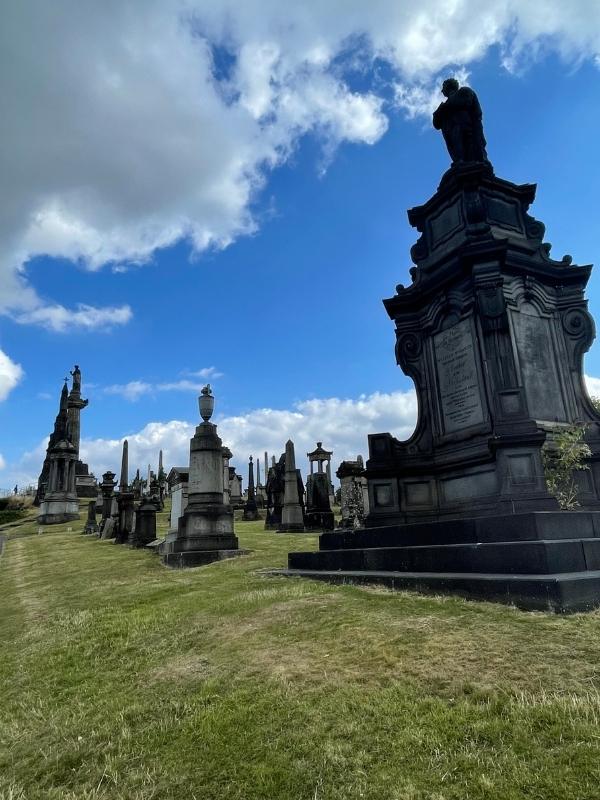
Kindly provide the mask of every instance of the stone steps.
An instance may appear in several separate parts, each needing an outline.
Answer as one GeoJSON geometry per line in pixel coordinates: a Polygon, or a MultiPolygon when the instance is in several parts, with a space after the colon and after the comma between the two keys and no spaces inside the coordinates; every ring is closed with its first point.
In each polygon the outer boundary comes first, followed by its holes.
{"type": "Polygon", "coordinates": [[[417,573],[413,572],[330,570],[287,569],[270,571],[270,574],[307,578],[337,583],[380,584],[395,590],[411,590],[425,594],[455,594],[469,599],[490,601],[511,604],[525,610],[551,611],[557,613],[570,613],[589,610],[599,606],[600,590],[600,571],[539,575],[528,575],[461,573],[417,573]]]}
{"type": "Polygon", "coordinates": [[[484,543],[328,550],[289,554],[289,569],[356,570],[406,572],[430,572],[441,573],[450,572],[504,574],[547,574],[580,572],[600,569],[600,539],[576,539],[572,540],[549,540],[521,542],[484,543]]]}
{"type": "Polygon", "coordinates": [[[549,609],[557,611],[584,610],[600,605],[600,512],[537,512],[460,520],[438,521],[326,533],[319,538],[319,551],[290,553],[288,557],[288,569],[277,573],[345,582],[375,582],[398,588],[438,593],[454,593],[469,597],[512,603],[524,609],[549,609]]]}

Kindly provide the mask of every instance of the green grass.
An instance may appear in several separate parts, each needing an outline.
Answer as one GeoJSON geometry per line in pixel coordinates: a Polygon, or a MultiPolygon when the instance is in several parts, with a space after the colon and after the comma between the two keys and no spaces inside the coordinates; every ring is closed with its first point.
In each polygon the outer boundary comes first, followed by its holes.
{"type": "MultiPolygon", "coordinates": [[[[503,606],[266,576],[259,570],[285,565],[288,550],[315,549],[317,537],[280,535],[262,531],[262,523],[236,523],[237,536],[252,555],[189,571],[167,571],[153,555],[78,535],[82,522],[45,528],[40,536],[34,521],[20,527],[0,560],[0,800],[171,800],[434,800],[592,798],[600,797],[600,613],[564,617],[527,613],[503,606]]],[[[160,529],[165,530],[167,513],[160,516],[160,529]]]]}

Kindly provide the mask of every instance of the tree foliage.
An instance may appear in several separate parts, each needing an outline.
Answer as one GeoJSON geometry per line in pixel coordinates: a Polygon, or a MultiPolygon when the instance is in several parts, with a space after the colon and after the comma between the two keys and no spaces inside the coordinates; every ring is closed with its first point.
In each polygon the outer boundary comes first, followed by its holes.
{"type": "Polygon", "coordinates": [[[591,450],[584,440],[586,425],[576,425],[557,431],[550,435],[542,451],[542,460],[545,478],[549,492],[555,496],[562,510],[573,510],[579,506],[578,497],[579,489],[576,479],[576,472],[589,469],[586,461],[591,455],[591,450]]]}

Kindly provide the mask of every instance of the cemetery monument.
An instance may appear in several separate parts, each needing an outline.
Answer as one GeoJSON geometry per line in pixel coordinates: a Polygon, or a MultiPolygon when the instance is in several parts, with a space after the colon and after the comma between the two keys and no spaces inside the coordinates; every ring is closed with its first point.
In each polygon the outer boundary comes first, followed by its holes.
{"type": "Polygon", "coordinates": [[[416,431],[404,442],[387,433],[370,434],[366,473],[370,509],[363,530],[321,535],[318,552],[289,554],[289,573],[338,580],[380,581],[397,588],[453,593],[516,604],[521,607],[562,611],[587,609],[600,604],[600,421],[584,386],[582,361],[596,334],[584,294],[592,266],[572,264],[571,256],[554,259],[544,238],[545,226],[528,213],[536,193],[536,185],[513,183],[496,176],[486,154],[480,107],[474,92],[449,81],[443,85],[447,99],[434,114],[434,127],[441,129],[453,162],[432,198],[407,212],[410,224],[421,234],[412,249],[411,286],[399,285],[384,306],[395,327],[397,363],[415,382],[419,410],[416,431]],[[548,437],[574,424],[586,426],[585,438],[592,452],[588,469],[580,472],[579,512],[561,511],[546,485],[541,452],[548,437]]]}

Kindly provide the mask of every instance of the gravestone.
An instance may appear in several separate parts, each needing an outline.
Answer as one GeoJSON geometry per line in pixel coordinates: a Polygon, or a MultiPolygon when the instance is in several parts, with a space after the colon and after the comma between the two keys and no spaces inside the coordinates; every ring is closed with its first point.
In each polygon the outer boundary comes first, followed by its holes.
{"type": "MultiPolygon", "coordinates": [[[[289,573],[335,580],[380,581],[396,588],[411,588],[431,592],[447,592],[561,612],[600,606],[600,421],[584,386],[582,360],[596,333],[583,293],[592,267],[573,265],[570,255],[554,260],[544,239],[545,226],[528,213],[537,187],[497,178],[488,160],[465,161],[472,131],[480,137],[477,108],[453,121],[453,101],[443,112],[449,150],[455,163],[443,177],[436,193],[424,204],[409,210],[409,221],[421,234],[412,251],[411,286],[397,285],[395,295],[383,303],[395,326],[397,363],[415,384],[419,410],[416,431],[404,442],[387,433],[370,434],[366,474],[369,492],[369,512],[364,530],[321,535],[318,552],[289,554],[289,573]],[[579,490],[579,512],[560,511],[545,482],[541,454],[547,435],[574,424],[583,426],[592,455],[579,490]],[[464,130],[450,131],[455,123],[464,130]]],[[[469,92],[455,101],[471,102],[469,92]]]]}
{"type": "Polygon", "coordinates": [[[84,528],[84,534],[94,534],[98,533],[99,528],[96,519],[96,500],[90,500],[88,504],[88,514],[85,527],[84,528]]]}
{"type": "Polygon", "coordinates": [[[115,474],[110,470],[103,474],[103,479],[100,485],[100,489],[102,493],[102,515],[99,530],[100,538],[112,538],[115,521],[113,516],[114,486],[116,485],[115,474]]]}
{"type": "Polygon", "coordinates": [[[300,532],[304,531],[304,517],[303,508],[301,503],[298,482],[298,476],[295,464],[294,444],[290,439],[286,444],[285,457],[285,477],[284,500],[282,512],[281,523],[278,529],[281,532],[300,532]]]}
{"type": "Polygon", "coordinates": [[[356,461],[342,461],[335,474],[340,480],[341,514],[342,516],[341,527],[350,529],[354,529],[363,526],[368,509],[368,486],[362,456],[359,455],[356,461]]]}
{"type": "Polygon", "coordinates": [[[183,515],[179,518],[177,531],[170,531],[158,549],[164,563],[171,567],[192,567],[243,554],[248,551],[240,550],[238,540],[234,533],[233,512],[231,506],[224,503],[223,484],[224,478],[222,442],[217,433],[217,426],[209,422],[214,409],[214,398],[207,384],[199,399],[199,409],[203,421],[197,426],[194,437],[190,440],[190,457],[188,495],[188,503],[183,515]]]}
{"type": "Polygon", "coordinates": [[[135,511],[135,522],[128,535],[127,543],[134,548],[142,548],[156,540],[156,504],[148,497],[144,497],[135,511]]]}
{"type": "Polygon", "coordinates": [[[170,520],[169,531],[176,531],[178,527],[178,520],[183,514],[187,506],[188,498],[189,467],[176,467],[171,469],[168,478],[168,484],[170,488],[171,504],[170,520]]]}
{"type": "Polygon", "coordinates": [[[269,469],[266,486],[266,493],[267,497],[266,501],[265,530],[277,530],[281,523],[284,500],[285,482],[285,454],[282,454],[278,463],[272,456],[272,465],[269,469]]]}

